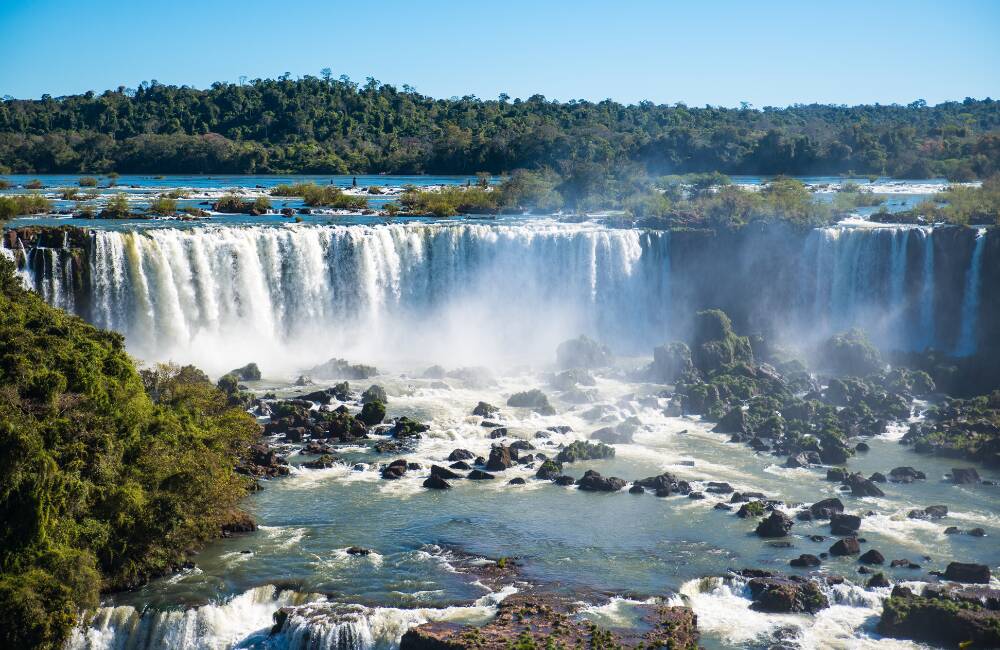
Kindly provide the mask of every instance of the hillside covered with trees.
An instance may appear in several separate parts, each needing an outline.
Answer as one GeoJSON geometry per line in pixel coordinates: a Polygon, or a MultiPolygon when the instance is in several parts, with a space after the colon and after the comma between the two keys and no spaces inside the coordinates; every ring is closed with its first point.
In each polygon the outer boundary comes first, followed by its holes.
{"type": "Polygon", "coordinates": [[[0,103],[0,173],[125,173],[418,173],[459,174],[550,168],[563,175],[582,176],[603,174],[613,167],[638,166],[653,174],[718,171],[730,174],[875,174],[909,178],[946,177],[957,181],[986,177],[1000,169],[1000,101],[969,99],[930,106],[919,100],[907,105],[797,105],[786,108],[730,108],[578,101],[557,102],[536,94],[526,100],[463,98],[436,99],[370,79],[363,85],[325,73],[319,77],[259,79],[243,84],[217,83],[207,90],[148,83],[137,88],[35,100],[6,99],[0,103]]]}
{"type": "Polygon", "coordinates": [[[59,648],[83,610],[96,607],[101,591],[133,587],[182,565],[191,550],[220,535],[224,526],[248,521],[237,505],[252,484],[233,469],[259,434],[258,424],[194,367],[163,366],[139,372],[125,350],[122,335],[101,330],[46,304],[38,294],[23,289],[8,260],[0,257],[0,520],[0,636],[0,648],[59,648]]]}

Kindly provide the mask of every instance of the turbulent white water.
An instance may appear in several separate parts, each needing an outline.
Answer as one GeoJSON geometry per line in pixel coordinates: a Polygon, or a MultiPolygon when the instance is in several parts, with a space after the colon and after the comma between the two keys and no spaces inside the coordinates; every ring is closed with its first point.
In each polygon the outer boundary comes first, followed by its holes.
{"type": "Polygon", "coordinates": [[[814,230],[804,239],[777,240],[777,250],[752,245],[740,258],[710,260],[718,270],[696,270],[676,261],[670,233],[539,220],[501,224],[409,224],[330,226],[303,225],[148,229],[137,232],[98,230],[91,233],[85,270],[75,270],[69,251],[38,247],[17,252],[21,277],[51,303],[77,312],[98,325],[125,333],[131,352],[144,359],[192,362],[216,374],[253,360],[274,373],[290,374],[333,355],[374,363],[427,358],[448,365],[477,365],[547,358],[560,340],[585,332],[628,354],[647,354],[652,346],[686,334],[673,327],[699,308],[731,304],[689,304],[678,298],[678,291],[710,292],[714,286],[746,283],[745,291],[721,298],[744,308],[758,327],[768,321],[799,339],[860,326],[882,347],[913,350],[956,345],[963,354],[975,352],[980,270],[984,237],[980,237],[969,262],[961,332],[935,332],[935,297],[938,293],[932,228],[903,226],[872,228],[834,227],[814,230]],[[784,279],[756,276],[760,266],[795,270],[784,279]]]}
{"type": "Polygon", "coordinates": [[[976,340],[975,333],[980,302],[981,286],[982,257],[985,240],[985,230],[981,229],[977,233],[972,255],[966,277],[966,283],[961,314],[961,327],[958,342],[955,353],[959,356],[968,356],[974,353],[976,349],[976,340]]]}

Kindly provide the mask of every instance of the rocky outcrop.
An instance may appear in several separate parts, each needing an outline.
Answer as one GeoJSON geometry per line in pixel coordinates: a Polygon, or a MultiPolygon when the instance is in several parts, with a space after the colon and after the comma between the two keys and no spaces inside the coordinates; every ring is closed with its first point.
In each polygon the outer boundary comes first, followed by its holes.
{"type": "Polygon", "coordinates": [[[505,650],[512,647],[535,648],[670,648],[676,650],[697,650],[699,637],[696,616],[689,608],[660,605],[639,605],[642,623],[636,630],[603,629],[576,615],[578,604],[567,598],[543,594],[524,593],[512,595],[500,603],[496,616],[481,628],[442,622],[424,624],[410,629],[402,637],[399,650],[505,650]]]}
{"type": "Polygon", "coordinates": [[[751,608],[757,611],[772,613],[794,613],[799,612],[814,613],[829,606],[828,600],[814,581],[797,576],[787,577],[766,575],[752,578],[747,585],[753,601],[751,608]]]}
{"type": "Polygon", "coordinates": [[[609,348],[583,335],[577,338],[565,341],[558,346],[556,351],[557,363],[562,369],[579,368],[587,369],[603,367],[611,365],[613,358],[609,348]]]}
{"type": "Polygon", "coordinates": [[[580,490],[588,491],[612,492],[621,490],[626,484],[625,480],[615,477],[604,477],[600,473],[593,470],[588,470],[576,483],[580,490]]]}
{"type": "Polygon", "coordinates": [[[895,638],[908,639],[945,647],[995,648],[1000,647],[1000,590],[968,587],[956,589],[943,586],[929,585],[921,595],[914,594],[910,589],[900,586],[894,588],[890,597],[883,603],[883,612],[877,627],[879,634],[895,638]]]}
{"type": "Polygon", "coordinates": [[[767,518],[760,522],[755,531],[758,536],[766,538],[772,538],[783,537],[788,535],[793,525],[792,519],[782,512],[774,509],[767,518]]]}
{"type": "Polygon", "coordinates": [[[527,408],[542,415],[555,415],[555,410],[550,404],[546,395],[541,391],[537,389],[516,393],[509,398],[506,405],[521,408],[527,408]]]}

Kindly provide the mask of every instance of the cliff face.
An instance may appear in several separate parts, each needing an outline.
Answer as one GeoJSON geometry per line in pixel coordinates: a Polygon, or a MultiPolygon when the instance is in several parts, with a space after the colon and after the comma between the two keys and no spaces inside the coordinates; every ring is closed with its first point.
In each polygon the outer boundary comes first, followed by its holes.
{"type": "Polygon", "coordinates": [[[735,231],[636,231],[531,223],[500,225],[477,224],[364,227],[162,229],[136,233],[35,228],[6,231],[3,242],[24,280],[50,302],[147,345],[180,344],[194,332],[231,338],[250,322],[270,341],[301,339],[312,331],[351,330],[368,337],[380,337],[387,323],[437,324],[449,313],[491,309],[491,318],[472,329],[485,338],[538,338],[539,324],[559,320],[567,336],[585,332],[624,352],[644,352],[667,340],[687,338],[693,313],[708,308],[725,309],[741,332],[765,334],[797,343],[809,343],[851,327],[862,327],[882,349],[909,352],[933,349],[985,366],[1000,358],[1000,301],[991,299],[991,289],[1000,283],[1000,232],[943,226],[932,230],[906,227],[798,229],[779,224],[749,226],[735,231]]]}

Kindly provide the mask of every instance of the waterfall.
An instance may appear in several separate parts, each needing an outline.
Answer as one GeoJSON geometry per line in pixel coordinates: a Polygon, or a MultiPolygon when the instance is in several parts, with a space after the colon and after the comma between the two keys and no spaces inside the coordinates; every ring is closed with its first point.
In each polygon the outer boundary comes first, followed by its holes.
{"type": "MultiPolygon", "coordinates": [[[[315,363],[317,356],[352,353],[370,360],[427,353],[458,362],[482,364],[515,351],[527,358],[549,355],[561,338],[580,333],[618,342],[623,350],[638,351],[665,339],[669,293],[668,234],[580,225],[394,225],[373,226],[228,227],[193,229],[152,229],[142,232],[96,231],[89,249],[91,321],[125,334],[131,350],[141,358],[189,360],[220,373],[252,355],[271,355],[269,363],[287,366],[289,361],[315,363]]],[[[63,303],[43,290],[50,302],[63,303]]]]}
{"type": "Polygon", "coordinates": [[[924,241],[923,254],[923,268],[921,285],[920,310],[921,336],[915,348],[921,350],[933,347],[935,342],[934,283],[934,246],[932,229],[919,229],[924,241]]]}
{"type": "Polygon", "coordinates": [[[980,301],[981,285],[982,254],[985,243],[985,229],[978,229],[969,266],[966,272],[966,281],[960,318],[961,328],[955,351],[955,356],[970,356],[976,351],[976,328],[980,301]]]}
{"type": "Polygon", "coordinates": [[[218,226],[91,231],[85,250],[36,246],[8,251],[26,284],[51,303],[125,335],[131,353],[144,360],[194,363],[214,375],[254,360],[271,373],[292,375],[332,356],[392,367],[429,361],[446,365],[490,365],[547,359],[561,340],[583,333],[608,343],[618,354],[647,354],[652,347],[687,334],[682,328],[694,310],[717,306],[745,314],[751,327],[771,326],[799,343],[862,326],[877,345],[886,349],[922,350],[944,339],[957,341],[962,355],[975,352],[984,235],[978,238],[967,270],[961,324],[940,333],[935,326],[935,293],[948,290],[958,295],[962,287],[937,287],[933,229],[922,227],[832,227],[762,239],[686,237],[680,234],[538,220],[503,223],[426,223],[359,225],[218,226]]]}

